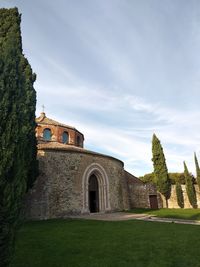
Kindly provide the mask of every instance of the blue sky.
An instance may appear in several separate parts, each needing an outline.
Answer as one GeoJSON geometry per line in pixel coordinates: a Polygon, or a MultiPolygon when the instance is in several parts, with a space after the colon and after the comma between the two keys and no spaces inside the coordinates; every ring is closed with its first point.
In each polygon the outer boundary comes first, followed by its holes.
{"type": "Polygon", "coordinates": [[[73,126],[85,134],[85,148],[114,156],[124,161],[126,169],[136,175],[141,175],[152,171],[151,139],[154,132],[159,138],[163,146],[167,162],[168,170],[178,172],[183,170],[183,160],[187,161],[190,171],[194,172],[193,151],[200,159],[200,108],[200,1],[196,0],[102,0],[36,0],[32,1],[22,0],[0,0],[0,7],[10,7],[17,6],[22,14],[22,26],[23,50],[37,76],[35,87],[37,94],[37,115],[39,115],[44,103],[47,116],[73,126]]]}

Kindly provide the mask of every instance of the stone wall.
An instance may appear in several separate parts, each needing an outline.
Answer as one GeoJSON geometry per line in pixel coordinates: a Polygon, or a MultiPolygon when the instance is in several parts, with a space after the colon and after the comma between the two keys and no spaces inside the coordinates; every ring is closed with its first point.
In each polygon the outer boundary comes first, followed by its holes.
{"type": "MultiPolygon", "coordinates": [[[[171,195],[169,200],[168,201],[168,208],[180,208],[177,203],[176,190],[176,186],[174,185],[172,185],[171,191],[171,195]]],[[[185,185],[181,185],[183,193],[184,201],[184,208],[192,208],[191,203],[190,205],[189,200],[187,194],[185,185]]],[[[200,191],[198,187],[198,185],[194,185],[195,187],[198,208],[200,208],[200,191]]],[[[163,207],[166,207],[166,205],[164,201],[163,203],[163,207]]]]}
{"type": "Polygon", "coordinates": [[[129,201],[127,195],[126,183],[124,177],[124,171],[122,162],[114,158],[95,153],[91,153],[82,151],[75,151],[71,150],[61,151],[55,149],[53,150],[39,150],[38,155],[40,175],[38,177],[32,190],[27,194],[25,204],[25,217],[32,219],[44,219],[62,217],[72,214],[78,214],[82,213],[83,203],[83,182],[82,184],[83,175],[87,167],[94,163],[102,166],[106,173],[109,181],[109,211],[114,211],[126,209],[129,209],[129,201]]]}
{"type": "MultiPolygon", "coordinates": [[[[129,180],[130,201],[130,204],[131,208],[151,208],[150,203],[149,196],[153,195],[157,195],[158,204],[158,208],[167,208],[165,197],[158,192],[157,193],[156,186],[154,185],[149,183],[145,183],[139,182],[138,183],[132,182],[132,184],[129,180]]],[[[176,189],[176,185],[172,185],[171,190],[171,195],[169,200],[168,201],[168,208],[180,208],[177,203],[176,189]]],[[[190,203],[187,194],[185,185],[181,185],[182,188],[184,200],[184,208],[193,208],[190,203]]],[[[197,200],[197,207],[200,208],[200,191],[198,185],[194,185],[195,187],[196,194],[197,200]]]]}
{"type": "Polygon", "coordinates": [[[155,185],[148,183],[144,183],[140,180],[132,175],[130,173],[126,172],[126,178],[128,186],[128,192],[130,207],[131,209],[136,208],[151,208],[150,203],[150,196],[154,195],[155,196],[157,197],[158,207],[159,208],[161,208],[163,206],[163,202],[162,198],[158,192],[157,191],[155,185]]]}
{"type": "MultiPolygon", "coordinates": [[[[138,182],[134,180],[129,177],[128,181],[128,185],[130,201],[130,207],[133,208],[151,208],[150,205],[150,201],[149,196],[154,195],[158,196],[157,197],[158,204],[158,208],[167,208],[165,197],[158,192],[157,193],[156,187],[155,185],[148,183],[143,183],[142,181],[138,181],[138,182]]],[[[176,185],[172,185],[171,190],[171,195],[169,200],[168,201],[168,208],[180,208],[177,203],[176,189],[176,185]]],[[[193,208],[190,203],[187,194],[185,185],[181,185],[183,193],[184,201],[184,208],[193,208]]],[[[198,185],[194,185],[196,193],[197,201],[197,207],[200,208],[200,191],[198,185]]]]}
{"type": "Polygon", "coordinates": [[[147,208],[148,206],[148,193],[146,189],[146,184],[145,184],[141,181],[130,174],[131,173],[126,172],[126,177],[128,188],[128,194],[129,198],[130,208],[147,208]]]}

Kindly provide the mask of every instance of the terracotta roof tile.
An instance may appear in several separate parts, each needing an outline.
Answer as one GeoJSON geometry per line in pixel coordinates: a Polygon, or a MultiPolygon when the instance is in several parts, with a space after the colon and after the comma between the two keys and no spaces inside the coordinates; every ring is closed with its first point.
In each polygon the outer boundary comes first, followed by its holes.
{"type": "Polygon", "coordinates": [[[50,142],[40,143],[37,146],[39,151],[40,150],[49,150],[66,151],[74,151],[81,152],[87,154],[92,154],[96,156],[102,156],[116,160],[121,163],[123,165],[125,164],[120,160],[111,156],[88,150],[87,150],[83,148],[71,145],[64,144],[56,142],[48,141],[50,142]]]}
{"type": "Polygon", "coordinates": [[[64,124],[54,120],[47,117],[46,116],[46,115],[43,111],[40,116],[37,118],[36,117],[36,122],[41,124],[45,124],[56,125],[70,128],[75,129],[74,127],[64,124]]]}

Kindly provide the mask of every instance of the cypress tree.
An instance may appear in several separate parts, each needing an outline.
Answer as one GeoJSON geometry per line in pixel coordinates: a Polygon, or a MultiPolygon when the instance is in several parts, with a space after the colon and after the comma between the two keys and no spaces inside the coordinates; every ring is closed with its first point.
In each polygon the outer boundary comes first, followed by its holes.
{"type": "Polygon", "coordinates": [[[154,169],[154,174],[155,180],[157,187],[158,191],[165,196],[166,204],[167,208],[168,206],[168,200],[170,196],[171,190],[171,186],[170,182],[167,168],[164,154],[163,149],[159,140],[156,136],[157,135],[153,134],[152,145],[152,152],[153,158],[152,158],[154,169]]]}
{"type": "Polygon", "coordinates": [[[197,203],[196,194],[194,186],[191,175],[190,174],[187,167],[185,161],[184,164],[184,172],[186,184],[186,190],[188,197],[189,201],[193,208],[197,208],[197,203]]]}
{"type": "Polygon", "coordinates": [[[177,202],[180,208],[184,208],[184,200],[182,188],[180,182],[176,182],[176,190],[177,202]]]}
{"type": "Polygon", "coordinates": [[[197,161],[196,153],[194,153],[195,164],[196,168],[196,178],[199,189],[200,189],[200,170],[198,160],[197,161]]]}
{"type": "Polygon", "coordinates": [[[25,193],[32,185],[37,174],[36,146],[35,129],[35,117],[36,95],[33,84],[36,78],[27,60],[23,55],[20,26],[21,18],[16,7],[12,9],[0,9],[0,260],[1,266],[8,266],[10,262],[13,251],[15,235],[20,219],[20,212],[22,204],[22,200],[25,193]]]}

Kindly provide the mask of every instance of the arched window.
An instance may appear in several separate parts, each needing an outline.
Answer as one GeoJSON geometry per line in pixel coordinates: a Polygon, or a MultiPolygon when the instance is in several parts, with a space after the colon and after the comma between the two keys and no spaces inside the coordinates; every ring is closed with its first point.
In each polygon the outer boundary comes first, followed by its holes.
{"type": "Polygon", "coordinates": [[[77,146],[80,146],[81,141],[80,136],[77,136],[77,146]]]}
{"type": "Polygon", "coordinates": [[[51,130],[47,128],[45,130],[44,128],[43,135],[44,140],[49,141],[51,140],[51,130]]]}
{"type": "Polygon", "coordinates": [[[63,132],[62,137],[62,141],[65,145],[66,144],[69,142],[69,137],[68,132],[63,132]]]}

